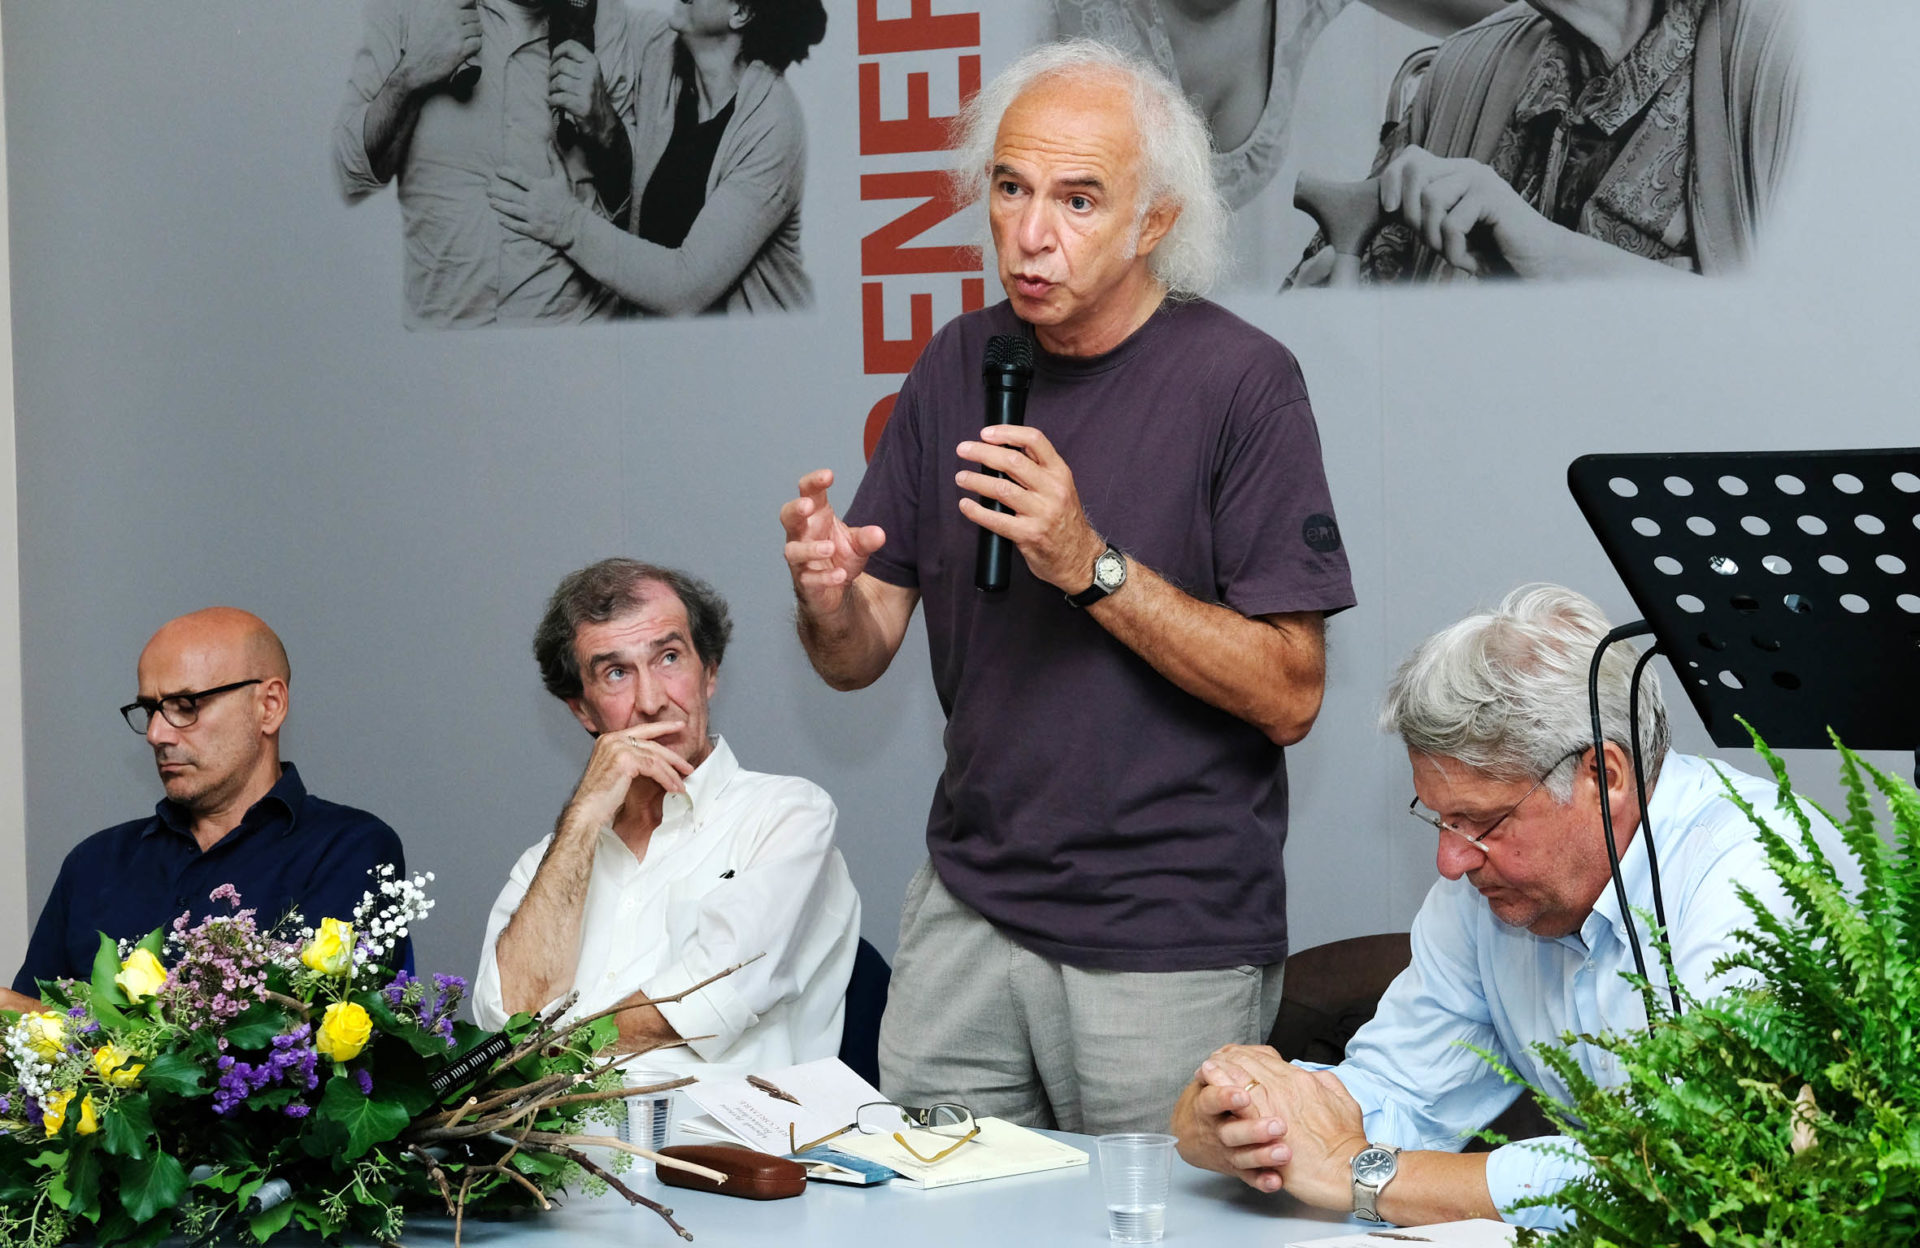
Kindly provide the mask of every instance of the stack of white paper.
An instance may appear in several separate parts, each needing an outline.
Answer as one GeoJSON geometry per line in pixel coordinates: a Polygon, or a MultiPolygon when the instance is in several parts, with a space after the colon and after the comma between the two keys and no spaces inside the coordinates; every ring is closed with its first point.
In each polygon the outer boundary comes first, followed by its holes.
{"type": "MultiPolygon", "coordinates": [[[[793,1101],[782,1100],[748,1083],[745,1077],[702,1081],[680,1090],[706,1114],[681,1120],[681,1128],[686,1134],[743,1143],[756,1150],[777,1156],[788,1155],[794,1141],[803,1146],[853,1123],[859,1106],[888,1099],[835,1057],[785,1068],[754,1073],[793,1097],[793,1101]]],[[[846,1135],[830,1142],[838,1149],[846,1135]]]]}

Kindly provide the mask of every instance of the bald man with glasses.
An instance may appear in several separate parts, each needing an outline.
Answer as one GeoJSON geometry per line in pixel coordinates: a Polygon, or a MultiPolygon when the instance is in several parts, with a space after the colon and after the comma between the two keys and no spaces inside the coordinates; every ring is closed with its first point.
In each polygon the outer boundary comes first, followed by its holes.
{"type": "MultiPolygon", "coordinates": [[[[1776,830],[1799,843],[1792,816],[1779,813],[1776,784],[1673,750],[1657,678],[1643,678],[1638,736],[1646,773],[1647,827],[1635,787],[1629,712],[1634,653],[1613,647],[1598,672],[1603,746],[1594,750],[1586,682],[1591,654],[1610,626],[1591,600],[1557,585],[1528,585],[1421,643],[1390,684],[1380,722],[1406,744],[1416,795],[1408,810],[1436,830],[1437,880],[1411,925],[1412,959],[1333,1068],[1284,1061],[1272,1048],[1226,1047],[1204,1063],[1177,1105],[1172,1124],[1189,1163],[1235,1176],[1261,1192],[1287,1191],[1304,1203],[1403,1225],[1498,1217],[1537,1227],[1561,1226],[1564,1215],[1551,1205],[1512,1210],[1521,1197],[1553,1193],[1584,1172],[1559,1139],[1518,1142],[1478,1154],[1459,1151],[1520,1094],[1479,1052],[1491,1053],[1538,1088],[1566,1091],[1532,1046],[1646,1027],[1644,997],[1622,975],[1634,970],[1628,925],[1635,922],[1658,1000],[1667,1000],[1667,976],[1636,913],[1653,912],[1653,842],[1677,979],[1704,1000],[1740,982],[1715,964],[1735,949],[1734,932],[1755,922],[1740,889],[1777,912],[1786,902],[1750,819],[1727,795],[1729,785],[1776,830]],[[1613,888],[1600,810],[1610,809],[1628,904],[1624,912],[1613,888]]],[[[1587,1077],[1604,1086],[1621,1080],[1612,1056],[1580,1040],[1572,1050],[1587,1077]]],[[[1850,886],[1858,877],[1833,828],[1814,813],[1815,834],[1850,886]]]]}
{"type": "Polygon", "coordinates": [[[186,914],[190,925],[233,908],[209,897],[222,884],[232,884],[263,929],[296,909],[310,926],[323,917],[347,918],[370,885],[369,871],[385,863],[404,870],[401,842],[390,826],[372,815],[311,796],[293,765],[280,760],[279,736],[288,714],[290,669],[282,642],[260,618],[235,608],[215,607],[171,620],[149,640],[137,664],[138,696],[119,711],[151,748],[165,795],[151,816],[114,826],[89,837],[69,853],[41,914],[11,990],[0,989],[0,1009],[38,1009],[39,982],[89,977],[101,931],[117,939],[135,939],[186,914]]]}

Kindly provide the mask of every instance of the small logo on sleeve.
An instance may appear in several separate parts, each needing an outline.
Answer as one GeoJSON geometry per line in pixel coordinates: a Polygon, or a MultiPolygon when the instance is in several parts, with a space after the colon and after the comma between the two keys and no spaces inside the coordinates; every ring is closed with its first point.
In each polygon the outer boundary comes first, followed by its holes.
{"type": "Polygon", "coordinates": [[[1341,539],[1336,521],[1332,516],[1320,512],[1308,516],[1303,525],[1302,535],[1305,544],[1315,552],[1330,553],[1339,550],[1341,546],[1341,539]]]}

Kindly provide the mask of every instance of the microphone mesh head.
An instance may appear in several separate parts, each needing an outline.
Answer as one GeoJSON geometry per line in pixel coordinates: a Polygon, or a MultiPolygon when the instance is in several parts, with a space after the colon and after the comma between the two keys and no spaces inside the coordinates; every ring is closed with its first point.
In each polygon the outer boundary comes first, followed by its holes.
{"type": "Polygon", "coordinates": [[[1032,340],[1023,335],[1002,334],[991,337],[986,346],[983,367],[988,370],[1012,370],[1032,372],[1034,353],[1032,340]]]}

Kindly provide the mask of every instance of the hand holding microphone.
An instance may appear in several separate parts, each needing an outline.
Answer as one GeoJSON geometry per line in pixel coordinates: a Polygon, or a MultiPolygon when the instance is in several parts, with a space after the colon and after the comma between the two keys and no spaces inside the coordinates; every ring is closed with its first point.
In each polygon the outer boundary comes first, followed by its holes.
{"type": "Polygon", "coordinates": [[[1094,578],[1095,565],[1108,546],[1085,515],[1070,466],[1043,431],[1024,426],[1024,406],[1032,369],[1032,344],[1028,339],[1009,336],[990,342],[987,355],[988,426],[979,441],[962,442],[957,449],[960,458],[980,465],[979,470],[962,470],[955,478],[963,493],[959,506],[963,516],[981,527],[976,563],[976,587],[988,593],[1009,584],[1013,553],[1016,549],[1034,577],[1070,595],[1082,594],[1094,578]]]}

